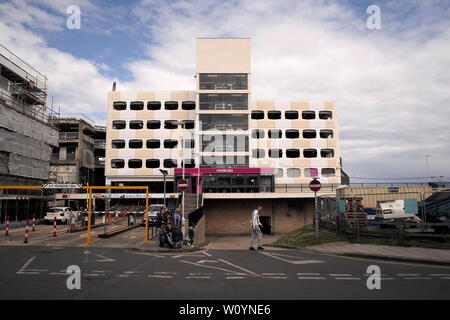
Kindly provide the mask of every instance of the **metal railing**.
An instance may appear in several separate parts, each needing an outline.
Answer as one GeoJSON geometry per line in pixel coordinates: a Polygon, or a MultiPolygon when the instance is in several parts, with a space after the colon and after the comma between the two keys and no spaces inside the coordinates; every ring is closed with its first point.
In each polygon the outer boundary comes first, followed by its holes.
{"type": "Polygon", "coordinates": [[[78,139],[79,137],[79,132],[60,132],[59,135],[60,139],[78,139]]]}

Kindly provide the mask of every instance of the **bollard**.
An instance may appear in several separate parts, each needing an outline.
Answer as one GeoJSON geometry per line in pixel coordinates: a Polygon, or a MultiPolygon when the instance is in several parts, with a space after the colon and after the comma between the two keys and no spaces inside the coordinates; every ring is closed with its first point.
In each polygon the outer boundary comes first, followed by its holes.
{"type": "Polygon", "coordinates": [[[33,214],[32,227],[32,231],[35,231],[35,220],[36,222],[35,218],[35,214],[33,214]]]}
{"type": "Polygon", "coordinates": [[[126,219],[125,215],[126,217],[126,215],[124,211],[122,211],[123,221],[127,220],[126,219]]]}
{"type": "Polygon", "coordinates": [[[6,229],[5,236],[9,236],[9,216],[7,216],[6,219],[6,229]]]}
{"type": "Polygon", "coordinates": [[[28,233],[29,229],[28,231],[29,225],[29,220],[26,220],[26,226],[25,230],[24,243],[28,243],[28,233]]]}
{"type": "Polygon", "coordinates": [[[54,217],[54,228],[53,237],[54,237],[58,236],[56,234],[56,226],[57,220],[56,222],[56,217],[54,217]]]}
{"type": "Polygon", "coordinates": [[[118,218],[118,214],[119,213],[115,212],[115,216],[114,220],[117,221],[119,217],[118,218]]]}
{"type": "Polygon", "coordinates": [[[111,224],[112,221],[111,217],[112,219],[111,214],[111,212],[109,212],[108,215],[108,224],[111,224]]]}

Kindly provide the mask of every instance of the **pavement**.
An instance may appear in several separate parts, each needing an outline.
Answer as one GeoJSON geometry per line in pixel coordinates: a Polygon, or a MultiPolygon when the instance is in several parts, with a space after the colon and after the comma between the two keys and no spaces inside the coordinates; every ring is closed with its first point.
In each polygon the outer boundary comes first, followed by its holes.
{"type": "Polygon", "coordinates": [[[278,248],[274,250],[267,248],[263,251],[205,249],[194,252],[152,253],[119,248],[40,246],[0,246],[0,300],[19,299],[146,299],[159,300],[172,299],[185,301],[193,299],[208,300],[237,300],[246,299],[257,300],[362,299],[450,299],[450,267],[387,262],[311,253],[303,250],[278,248]],[[80,270],[80,289],[69,290],[67,283],[72,283],[69,266],[78,266],[80,270]],[[374,265],[380,268],[380,289],[369,289],[368,284],[372,275],[369,268],[374,265]]]}
{"type": "Polygon", "coordinates": [[[333,242],[319,245],[304,247],[305,250],[318,253],[339,255],[355,257],[381,259],[385,260],[409,262],[414,263],[425,263],[450,266],[450,250],[415,247],[405,247],[367,244],[362,244],[343,242],[333,242]]]}

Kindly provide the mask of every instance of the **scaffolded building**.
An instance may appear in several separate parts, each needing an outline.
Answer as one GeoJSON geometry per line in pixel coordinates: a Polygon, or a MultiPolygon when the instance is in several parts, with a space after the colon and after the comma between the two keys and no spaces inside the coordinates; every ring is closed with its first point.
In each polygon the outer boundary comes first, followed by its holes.
{"type": "MultiPolygon", "coordinates": [[[[0,44],[0,185],[39,185],[48,182],[51,151],[52,147],[58,146],[58,131],[48,122],[49,110],[47,103],[47,77],[41,73],[0,44]]],[[[42,204],[41,199],[33,198],[34,194],[28,193],[28,201],[24,202],[14,201],[15,211],[22,212],[26,209],[28,213],[32,208],[39,208],[42,204]]],[[[9,192],[2,190],[0,194],[0,213],[6,212],[9,200],[17,200],[19,191],[9,192]]]]}

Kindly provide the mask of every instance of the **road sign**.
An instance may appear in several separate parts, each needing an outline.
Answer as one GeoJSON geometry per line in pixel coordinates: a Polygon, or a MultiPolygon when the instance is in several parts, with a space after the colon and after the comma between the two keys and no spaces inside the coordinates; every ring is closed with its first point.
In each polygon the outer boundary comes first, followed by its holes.
{"type": "Polygon", "coordinates": [[[178,182],[178,187],[179,191],[183,192],[187,190],[188,188],[188,184],[187,180],[181,179],[178,182]]]}
{"type": "Polygon", "coordinates": [[[82,187],[82,185],[80,184],[44,184],[43,187],[45,189],[81,189],[82,187]]]}
{"type": "Polygon", "coordinates": [[[315,179],[311,181],[309,185],[311,191],[316,192],[318,192],[321,188],[321,183],[317,180],[315,179]]]}

